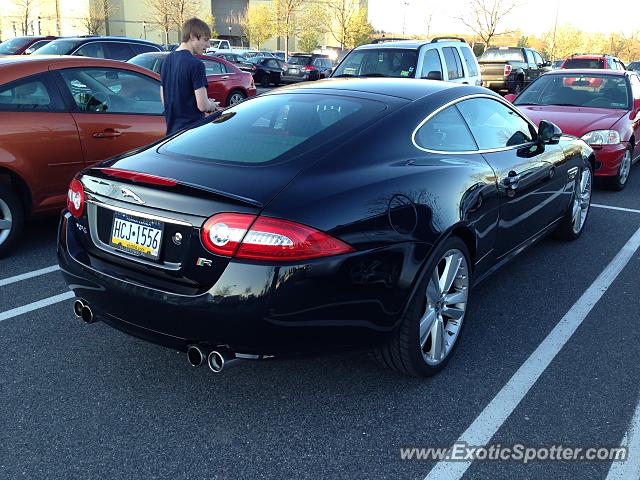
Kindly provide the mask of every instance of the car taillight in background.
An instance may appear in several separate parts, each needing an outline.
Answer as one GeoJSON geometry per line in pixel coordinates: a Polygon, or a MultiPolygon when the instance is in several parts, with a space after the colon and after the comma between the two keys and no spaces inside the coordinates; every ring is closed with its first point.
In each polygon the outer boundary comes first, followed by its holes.
{"type": "Polygon", "coordinates": [[[79,218],[83,213],[85,200],[85,196],[84,189],[82,184],[79,180],[74,178],[71,182],[68,190],[67,201],[67,207],[69,211],[75,218],[79,218]]]}
{"type": "Polygon", "coordinates": [[[512,70],[512,66],[507,64],[507,65],[504,66],[504,76],[509,76],[512,70]]]}
{"type": "Polygon", "coordinates": [[[355,251],[351,246],[329,235],[307,226],[285,220],[267,217],[260,217],[250,214],[228,213],[221,213],[213,216],[206,221],[201,232],[201,238],[205,247],[213,253],[229,257],[267,261],[297,261],[342,254],[355,251]]]}
{"type": "Polygon", "coordinates": [[[307,65],[303,67],[303,70],[310,71],[316,70],[318,69],[314,66],[310,65],[307,65]]]}

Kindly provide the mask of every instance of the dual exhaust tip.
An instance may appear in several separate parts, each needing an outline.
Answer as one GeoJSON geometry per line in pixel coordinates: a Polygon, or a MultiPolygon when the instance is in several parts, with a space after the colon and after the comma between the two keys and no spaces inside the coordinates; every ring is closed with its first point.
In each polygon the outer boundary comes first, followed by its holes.
{"type": "Polygon", "coordinates": [[[230,350],[225,348],[221,348],[217,350],[208,351],[203,347],[199,345],[190,345],[187,350],[187,359],[189,364],[193,367],[199,367],[206,362],[210,369],[215,373],[221,373],[225,367],[237,360],[235,354],[230,350]]]}
{"type": "Polygon", "coordinates": [[[92,323],[96,321],[96,319],[90,306],[87,302],[81,299],[76,299],[73,305],[73,310],[76,317],[81,318],[86,324],[92,323]]]}

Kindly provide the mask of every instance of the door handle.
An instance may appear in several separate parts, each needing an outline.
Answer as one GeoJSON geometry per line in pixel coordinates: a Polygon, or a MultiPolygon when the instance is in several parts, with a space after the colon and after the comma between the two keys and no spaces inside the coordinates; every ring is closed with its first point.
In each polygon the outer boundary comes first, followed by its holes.
{"type": "Polygon", "coordinates": [[[121,132],[117,130],[113,129],[105,129],[104,131],[100,132],[95,132],[91,135],[95,138],[113,138],[121,136],[121,132]]]}
{"type": "Polygon", "coordinates": [[[229,78],[229,77],[227,74],[226,76],[223,76],[220,78],[224,80],[229,78]]]}
{"type": "Polygon", "coordinates": [[[517,189],[519,184],[520,176],[513,171],[510,171],[507,177],[503,179],[502,183],[505,189],[507,196],[511,197],[515,196],[515,192],[517,189]]]}

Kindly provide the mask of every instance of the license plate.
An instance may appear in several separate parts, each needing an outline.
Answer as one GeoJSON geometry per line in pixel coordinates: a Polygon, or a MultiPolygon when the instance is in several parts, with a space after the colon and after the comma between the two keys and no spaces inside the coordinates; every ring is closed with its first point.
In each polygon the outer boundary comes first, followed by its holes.
{"type": "Polygon", "coordinates": [[[132,255],[143,257],[155,260],[159,258],[163,229],[163,223],[157,220],[147,219],[119,213],[115,213],[114,217],[110,245],[117,249],[132,255]]]}
{"type": "Polygon", "coordinates": [[[292,68],[288,70],[288,73],[291,74],[296,74],[298,73],[298,69],[297,69],[292,68]]]}

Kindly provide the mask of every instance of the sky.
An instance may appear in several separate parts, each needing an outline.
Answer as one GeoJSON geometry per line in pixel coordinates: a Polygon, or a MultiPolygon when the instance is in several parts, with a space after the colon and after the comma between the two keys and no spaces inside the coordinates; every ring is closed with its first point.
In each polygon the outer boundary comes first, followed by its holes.
{"type": "MultiPolygon", "coordinates": [[[[586,32],[600,32],[604,33],[619,32],[630,35],[633,30],[640,31],[640,0],[614,0],[609,3],[595,0],[515,0],[519,5],[500,27],[511,29],[522,29],[524,34],[539,35],[552,29],[558,12],[558,25],[569,24],[586,32]],[[609,4],[616,8],[608,8],[609,4]]],[[[375,29],[388,32],[403,33],[403,23],[406,35],[427,34],[427,18],[432,15],[430,36],[451,33],[471,33],[456,17],[462,15],[469,6],[470,2],[466,0],[369,0],[369,19],[375,29]]]]}

